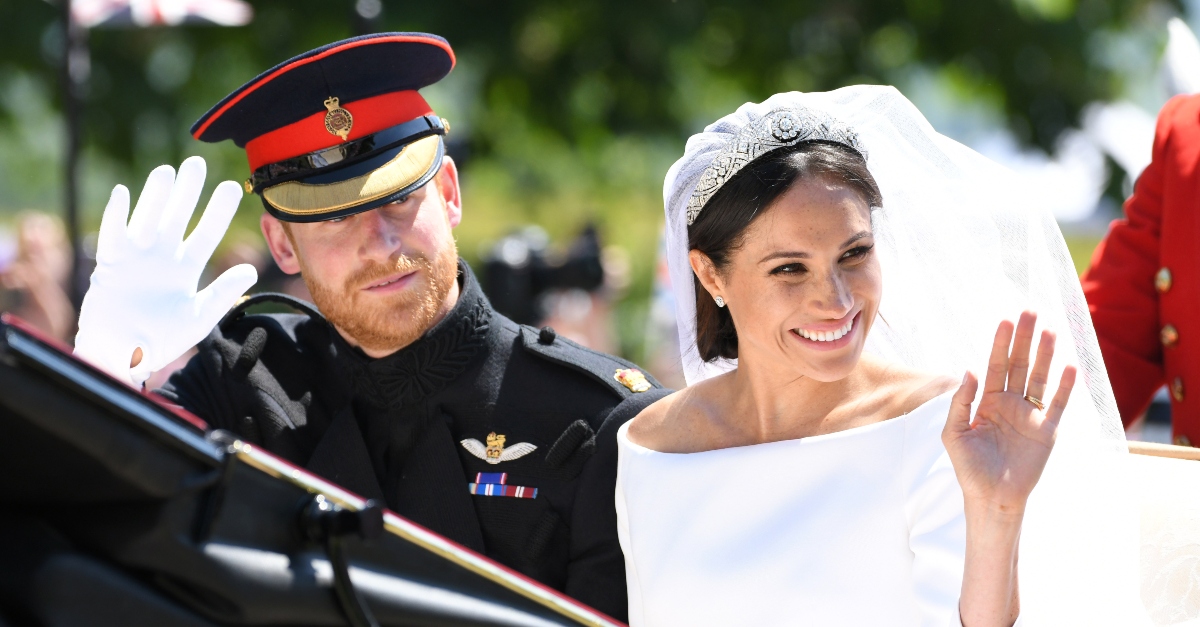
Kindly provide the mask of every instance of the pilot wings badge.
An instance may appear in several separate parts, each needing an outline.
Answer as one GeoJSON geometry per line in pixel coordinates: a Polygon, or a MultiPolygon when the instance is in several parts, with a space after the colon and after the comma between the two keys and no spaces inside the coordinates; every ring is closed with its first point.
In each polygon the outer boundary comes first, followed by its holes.
{"type": "Polygon", "coordinates": [[[469,438],[463,440],[459,443],[469,452],[476,457],[485,461],[490,464],[498,464],[502,462],[515,460],[533,452],[537,447],[529,443],[523,442],[514,444],[506,448],[505,444],[506,436],[491,432],[486,438],[486,446],[477,439],[469,438]]]}

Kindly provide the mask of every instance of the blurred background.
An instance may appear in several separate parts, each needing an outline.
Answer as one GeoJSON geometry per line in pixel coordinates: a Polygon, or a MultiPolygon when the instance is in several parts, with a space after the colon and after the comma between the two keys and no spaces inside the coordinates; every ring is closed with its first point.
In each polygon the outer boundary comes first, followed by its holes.
{"type": "MultiPolygon", "coordinates": [[[[422,3],[385,0],[74,0],[71,7],[43,0],[5,0],[0,5],[0,309],[16,312],[56,336],[69,341],[102,209],[114,183],[124,183],[137,193],[151,168],[197,154],[209,162],[208,191],[220,180],[248,177],[244,153],[231,144],[203,145],[187,135],[189,125],[233,88],[295,54],[347,36],[385,30],[431,31],[449,39],[459,63],[447,80],[423,91],[435,110],[454,124],[449,149],[463,171],[465,215],[457,234],[461,254],[475,267],[499,308],[525,323],[550,325],[581,342],[638,361],[670,385],[681,385],[665,266],[660,262],[663,176],[690,134],[741,104],[787,90],[825,90],[858,83],[894,84],[920,108],[938,130],[1008,165],[1051,200],[1080,271],[1150,157],[1154,117],[1170,95],[1200,91],[1200,0],[570,0],[444,0],[422,3]]],[[[259,199],[246,196],[233,228],[212,263],[214,272],[247,260],[260,268],[260,288],[304,294],[303,285],[275,271],[258,234],[259,199]]]]}

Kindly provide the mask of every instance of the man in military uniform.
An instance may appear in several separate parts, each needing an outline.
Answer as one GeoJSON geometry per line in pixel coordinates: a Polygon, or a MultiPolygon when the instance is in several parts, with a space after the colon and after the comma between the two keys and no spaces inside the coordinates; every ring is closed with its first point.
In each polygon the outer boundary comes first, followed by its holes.
{"type": "Polygon", "coordinates": [[[1125,206],[1126,218],[1114,221],[1108,234],[1096,249],[1090,267],[1081,279],[1122,419],[1128,425],[1145,411],[1155,391],[1165,384],[1171,396],[1173,441],[1178,445],[1200,446],[1200,266],[1196,262],[1196,243],[1200,235],[1200,95],[1175,97],[1164,106],[1159,116],[1151,163],[1140,176],[1125,206]]]}
{"type": "Polygon", "coordinates": [[[82,313],[77,353],[136,383],[150,366],[171,360],[173,335],[137,331],[164,322],[137,318],[142,311],[183,301],[178,317],[203,326],[206,311],[227,312],[184,369],[173,375],[160,393],[208,421],[367,498],[379,499],[399,514],[620,619],[626,615],[625,575],[615,518],[616,429],[665,392],[629,362],[583,348],[546,329],[519,326],[492,309],[470,269],[457,256],[452,230],[462,215],[457,171],[442,142],[449,129],[416,91],[443,78],[455,64],[452,50],[441,37],[415,33],[385,33],[338,42],[293,58],[254,79],[217,104],[192,127],[193,136],[208,143],[230,139],[247,150],[252,174],[245,186],[263,200],[262,230],[276,262],[287,273],[302,273],[317,308],[279,296],[257,296],[228,309],[249,284],[236,268],[197,295],[194,285],[169,298],[164,287],[180,275],[159,268],[210,253],[232,214],[218,215],[230,186],[219,187],[193,235],[176,248],[191,210],[176,213],[199,195],[195,162],[185,162],[172,186],[173,171],[152,174],[128,227],[130,243],[119,247],[126,214],[110,205],[101,228],[97,270],[82,313]],[[245,308],[265,300],[286,301],[296,314],[247,315],[245,308]],[[114,251],[134,255],[121,272],[114,251]],[[171,246],[145,243],[178,232],[171,246]],[[161,279],[140,281],[143,272],[161,279]],[[113,337],[133,337],[125,346],[113,337]]]}

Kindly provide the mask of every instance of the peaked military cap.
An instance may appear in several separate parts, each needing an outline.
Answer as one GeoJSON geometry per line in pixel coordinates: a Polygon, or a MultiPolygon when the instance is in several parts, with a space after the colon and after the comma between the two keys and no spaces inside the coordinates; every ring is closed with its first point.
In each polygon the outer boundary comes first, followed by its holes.
{"type": "Polygon", "coordinates": [[[439,170],[445,151],[442,139],[450,126],[435,114],[418,90],[444,78],[455,65],[454,53],[445,38],[423,33],[380,33],[335,42],[290,59],[254,78],[219,102],[191,127],[192,136],[207,143],[230,139],[246,151],[252,175],[246,182],[246,191],[259,194],[267,211],[283,222],[312,222],[333,219],[369,210],[400,199],[428,182],[439,170]]]}

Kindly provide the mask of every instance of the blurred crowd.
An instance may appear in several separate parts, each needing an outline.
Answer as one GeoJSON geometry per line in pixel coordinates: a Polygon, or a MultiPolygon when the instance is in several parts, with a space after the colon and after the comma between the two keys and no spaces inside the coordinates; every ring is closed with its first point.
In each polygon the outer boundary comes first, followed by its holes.
{"type": "Polygon", "coordinates": [[[10,230],[0,230],[0,311],[15,314],[48,336],[67,343],[75,333],[76,314],[69,290],[72,251],[61,222],[57,217],[37,212],[25,212],[18,215],[10,230]]]}
{"type": "MultiPolygon", "coordinates": [[[[497,242],[483,258],[485,287],[497,308],[524,324],[553,327],[561,336],[600,352],[621,353],[614,307],[625,295],[632,279],[630,253],[618,246],[601,246],[593,228],[589,228],[562,251],[551,248],[545,232],[536,227],[524,227],[497,242]]],[[[0,312],[11,313],[52,339],[71,346],[76,330],[77,313],[69,289],[72,250],[59,217],[29,210],[19,214],[9,227],[0,226],[0,312]]],[[[208,268],[202,285],[230,268],[243,263],[255,266],[260,279],[251,292],[281,292],[308,302],[312,299],[300,275],[285,275],[272,260],[259,237],[233,232],[208,268]]],[[[671,387],[683,387],[673,321],[670,304],[657,303],[651,306],[664,311],[652,315],[647,332],[646,359],[662,382],[671,387]],[[662,326],[668,315],[670,329],[662,326]]],[[[194,349],[151,377],[147,384],[152,389],[159,386],[194,355],[194,349]]],[[[85,282],[91,268],[90,249],[85,245],[81,254],[81,274],[85,282]]],[[[669,285],[656,286],[655,294],[669,293],[669,285]]]]}

